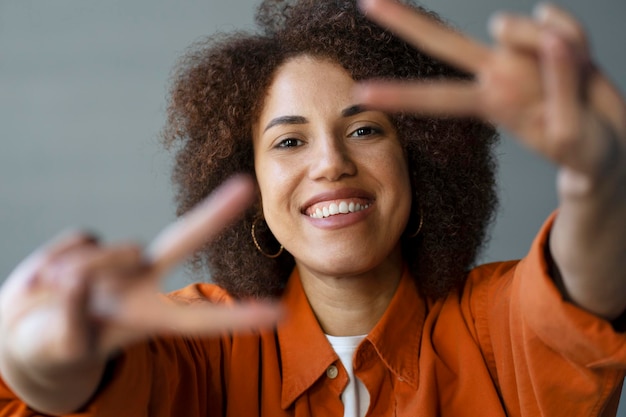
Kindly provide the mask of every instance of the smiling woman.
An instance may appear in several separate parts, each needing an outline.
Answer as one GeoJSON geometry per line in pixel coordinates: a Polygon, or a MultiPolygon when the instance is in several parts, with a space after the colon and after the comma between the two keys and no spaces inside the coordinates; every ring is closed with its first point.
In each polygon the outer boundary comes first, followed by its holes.
{"type": "Polygon", "coordinates": [[[31,255],[8,278],[0,293],[0,415],[70,414],[88,416],[148,415],[155,416],[460,416],[615,415],[626,362],[626,275],[626,197],[626,103],[591,59],[585,35],[576,20],[558,7],[542,6],[533,17],[501,14],[491,25],[498,47],[491,49],[446,27],[435,15],[415,5],[386,1],[264,0],[257,15],[259,32],[217,36],[193,47],[180,62],[173,77],[164,142],[176,152],[174,174],[180,218],[145,251],[136,245],[105,245],[85,233],[65,235],[31,255]],[[559,166],[559,208],[546,221],[524,259],[474,267],[496,205],[493,153],[496,123],[515,133],[520,141],[559,166]],[[168,300],[155,296],[160,275],[194,251],[197,267],[208,267],[216,284],[197,283],[170,294],[168,300]],[[259,303],[262,298],[275,298],[279,304],[259,303]]]}
{"type": "MultiPolygon", "coordinates": [[[[232,173],[243,171],[270,178],[273,184],[289,180],[286,172],[265,173],[252,163],[264,162],[262,149],[279,144],[260,140],[271,134],[277,141],[297,127],[302,129],[287,138],[302,140],[310,150],[307,135],[334,137],[339,126],[320,123],[323,109],[338,100],[338,92],[343,90],[343,103],[334,116],[356,123],[359,115],[377,115],[374,126],[384,131],[383,136],[397,135],[403,150],[403,161],[364,161],[357,169],[399,168],[407,164],[411,191],[399,182],[397,194],[408,198],[412,213],[405,219],[403,205],[391,206],[385,212],[369,211],[386,218],[391,212],[398,210],[393,228],[363,224],[372,240],[378,239],[394,246],[399,241],[394,229],[409,227],[399,247],[406,252],[405,259],[424,293],[434,297],[441,297],[461,282],[481,249],[496,204],[493,154],[489,150],[495,144],[496,135],[493,127],[475,120],[446,120],[393,113],[365,112],[350,96],[356,80],[378,77],[409,79],[469,78],[463,74],[421,53],[370,22],[352,6],[354,14],[337,21],[335,7],[324,3],[312,8],[305,2],[293,6],[305,8],[302,13],[291,11],[283,25],[283,2],[264,2],[259,11],[258,20],[264,22],[271,37],[234,34],[225,39],[209,40],[181,61],[172,90],[165,140],[179,146],[174,178],[178,188],[179,214],[184,213],[232,173]],[[284,76],[276,79],[276,69],[284,62],[299,56],[321,59],[298,67],[300,73],[280,71],[284,76]],[[319,75],[322,61],[345,68],[348,81],[334,75],[333,83],[319,75]],[[305,93],[309,99],[306,105],[317,111],[304,114],[295,114],[305,93]],[[416,231],[421,221],[420,237],[409,239],[405,237],[416,231]],[[252,137],[260,128],[264,135],[255,134],[254,152],[252,137]],[[429,251],[419,251],[420,245],[428,245],[429,251]],[[223,106],[209,106],[218,99],[223,106]],[[232,64],[239,70],[231,72],[232,64]]],[[[214,281],[237,297],[277,295],[281,292],[293,268],[294,260],[290,251],[275,259],[269,259],[254,248],[253,242],[243,239],[262,215],[261,204],[248,211],[244,219],[212,242],[210,250],[198,254],[198,265],[208,265],[214,281]],[[241,253],[236,259],[228,255],[234,251],[241,253]]],[[[322,246],[330,250],[317,260],[332,265],[331,254],[340,254],[346,247],[330,249],[332,244],[342,246],[340,242],[328,238],[322,246]]],[[[302,158],[295,165],[303,166],[303,161],[316,162],[321,170],[328,159],[299,150],[294,152],[302,158]]],[[[306,239],[313,236],[311,230],[288,237],[281,234],[279,242],[287,247],[285,239],[307,246],[306,239]]],[[[269,216],[286,220],[289,212],[306,209],[299,206],[274,208],[269,216]]],[[[372,255],[383,256],[380,252],[364,247],[360,262],[367,262],[372,255]]],[[[289,230],[294,224],[281,224],[268,219],[271,231],[279,227],[289,230]]],[[[381,158],[379,149],[359,145],[356,149],[371,149],[371,154],[381,158]]],[[[273,247],[271,236],[256,236],[273,247]]],[[[405,174],[395,173],[397,181],[406,179],[405,174]]],[[[314,187],[307,191],[309,199],[316,193],[314,187]]],[[[368,193],[362,205],[370,202],[372,195],[368,193]]],[[[375,140],[379,147],[390,143],[375,140]]],[[[392,187],[384,195],[396,192],[392,187]]],[[[327,220],[316,223],[332,224],[327,220]]]]}

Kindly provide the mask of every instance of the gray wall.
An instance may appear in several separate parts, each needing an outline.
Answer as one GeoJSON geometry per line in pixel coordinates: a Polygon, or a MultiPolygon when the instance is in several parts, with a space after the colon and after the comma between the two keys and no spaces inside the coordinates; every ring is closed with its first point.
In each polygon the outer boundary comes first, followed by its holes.
{"type": "MultiPolygon", "coordinates": [[[[210,1],[112,0],[99,2],[80,0],[0,0],[0,280],[7,276],[16,263],[42,242],[68,227],[85,227],[99,232],[105,240],[114,241],[131,238],[146,242],[174,217],[169,174],[169,159],[158,143],[158,133],[163,123],[168,76],[175,60],[193,40],[213,32],[251,27],[255,0],[210,1]]],[[[482,261],[516,258],[524,255],[537,229],[556,204],[554,192],[554,167],[522,149],[506,136],[499,149],[501,210],[482,261]]],[[[623,0],[562,0],[562,4],[578,15],[590,31],[596,57],[622,90],[626,92],[626,58],[624,52],[626,4],[623,0]]],[[[487,41],[485,25],[491,12],[500,9],[529,12],[534,4],[531,0],[430,0],[422,2],[449,19],[455,26],[487,41]]],[[[191,280],[180,271],[164,285],[168,289],[183,285],[191,280]]]]}

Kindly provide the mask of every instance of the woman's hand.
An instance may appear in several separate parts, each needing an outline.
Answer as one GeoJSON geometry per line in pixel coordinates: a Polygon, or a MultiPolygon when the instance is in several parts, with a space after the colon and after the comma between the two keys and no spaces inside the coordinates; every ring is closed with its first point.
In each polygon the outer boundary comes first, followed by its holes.
{"type": "Polygon", "coordinates": [[[0,370],[6,383],[33,408],[50,413],[65,413],[74,411],[89,399],[99,382],[108,357],[116,350],[128,344],[158,334],[212,334],[227,330],[251,328],[270,325],[277,320],[279,313],[277,306],[259,305],[225,307],[197,304],[183,307],[158,296],[160,278],[173,266],[193,252],[246,208],[253,194],[253,186],[250,179],[240,177],[229,181],[204,202],[162,233],[146,251],[136,245],[101,245],[93,237],[79,233],[66,234],[36,252],[19,265],[7,280],[0,293],[0,370]]]}
{"type": "Polygon", "coordinates": [[[426,15],[419,14],[392,0],[362,0],[362,5],[368,16],[394,31],[423,51],[448,63],[475,75],[475,82],[383,83],[371,83],[358,92],[365,102],[383,108],[439,115],[480,117],[508,129],[530,147],[558,164],[592,176],[603,175],[607,169],[615,169],[615,150],[623,153],[626,146],[626,107],[624,101],[591,60],[585,35],[581,27],[571,16],[553,6],[540,6],[536,18],[500,14],[494,17],[490,25],[497,44],[491,48],[435,22],[426,15]]]}
{"type": "Polygon", "coordinates": [[[504,127],[535,151],[559,165],[558,189],[560,198],[560,210],[550,237],[550,248],[561,278],[565,295],[580,306],[606,318],[615,318],[626,309],[626,275],[626,115],[626,105],[623,98],[592,61],[586,36],[579,23],[570,15],[554,6],[540,5],[534,18],[501,14],[493,18],[490,28],[497,44],[491,48],[452,30],[392,0],[362,0],[361,4],[367,15],[395,32],[427,53],[474,75],[474,82],[449,81],[416,83],[372,82],[363,85],[357,93],[363,103],[384,109],[410,111],[434,115],[479,117],[504,127]]]}

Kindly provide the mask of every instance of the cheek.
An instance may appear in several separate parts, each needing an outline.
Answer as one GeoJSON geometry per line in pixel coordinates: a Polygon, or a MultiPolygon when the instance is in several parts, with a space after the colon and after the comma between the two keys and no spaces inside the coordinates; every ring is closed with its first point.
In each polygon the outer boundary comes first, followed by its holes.
{"type": "Polygon", "coordinates": [[[412,202],[412,191],[409,178],[408,176],[408,172],[404,171],[398,171],[396,178],[397,178],[396,182],[397,198],[399,202],[400,206],[408,212],[410,209],[412,202]]]}
{"type": "Polygon", "coordinates": [[[272,175],[270,170],[265,161],[261,158],[259,158],[255,153],[255,158],[254,165],[261,207],[263,217],[267,220],[267,206],[270,205],[275,198],[272,194],[272,188],[271,184],[272,180],[272,175]]]}
{"type": "Polygon", "coordinates": [[[402,147],[399,145],[386,153],[381,152],[381,155],[387,155],[378,161],[379,166],[386,168],[387,178],[394,182],[394,187],[398,192],[403,193],[408,192],[409,198],[411,189],[410,182],[408,164],[407,158],[402,147]]]}
{"type": "Polygon", "coordinates": [[[399,152],[392,153],[393,157],[384,162],[385,166],[389,167],[387,173],[387,177],[390,183],[389,186],[395,194],[394,198],[396,206],[395,209],[398,215],[398,221],[404,225],[409,219],[412,202],[412,193],[410,177],[409,178],[408,164],[404,153],[401,149],[399,152]]]}
{"type": "Polygon", "coordinates": [[[276,176],[272,176],[271,172],[265,172],[265,177],[272,180],[267,182],[266,181],[264,189],[260,189],[263,215],[266,222],[270,230],[274,236],[280,243],[286,247],[291,247],[291,241],[298,235],[298,231],[300,227],[299,219],[300,215],[294,200],[295,188],[292,181],[288,181],[286,177],[276,176]]]}
{"type": "Polygon", "coordinates": [[[262,205],[263,214],[271,229],[275,228],[277,216],[283,217],[290,208],[290,198],[293,194],[294,187],[292,177],[288,169],[282,164],[275,161],[262,161],[255,166],[256,173],[262,205]]]}

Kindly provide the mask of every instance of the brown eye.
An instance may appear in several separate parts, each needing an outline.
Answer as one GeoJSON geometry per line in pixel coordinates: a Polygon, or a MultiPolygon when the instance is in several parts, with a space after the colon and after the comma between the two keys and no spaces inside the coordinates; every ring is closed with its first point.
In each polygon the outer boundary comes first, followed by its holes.
{"type": "Polygon", "coordinates": [[[381,133],[379,129],[369,126],[363,126],[365,127],[360,127],[353,131],[350,135],[351,137],[355,137],[368,136],[381,133]]]}
{"type": "Polygon", "coordinates": [[[287,148],[296,147],[302,145],[302,141],[298,139],[292,138],[287,138],[282,140],[281,140],[277,146],[277,147],[282,148],[287,148]]]}

